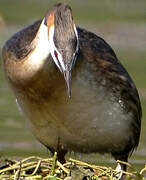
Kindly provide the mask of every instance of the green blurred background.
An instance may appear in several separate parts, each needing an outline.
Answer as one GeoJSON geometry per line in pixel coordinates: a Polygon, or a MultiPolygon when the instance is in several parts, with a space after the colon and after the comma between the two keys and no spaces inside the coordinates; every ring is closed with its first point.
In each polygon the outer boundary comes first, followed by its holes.
{"type": "MultiPolygon", "coordinates": [[[[129,72],[136,84],[140,94],[143,109],[142,132],[139,146],[130,159],[130,162],[134,164],[137,169],[143,167],[146,162],[146,109],[146,0],[93,0],[64,0],[63,2],[70,4],[73,10],[73,14],[76,24],[80,26],[88,29],[94,32],[106,40],[112,47],[115,51],[119,59],[129,72]]],[[[45,148],[37,142],[31,133],[27,124],[18,111],[13,94],[9,89],[4,77],[2,69],[2,62],[0,61],[0,157],[24,157],[34,155],[48,156],[49,154],[45,148]]],[[[55,3],[59,1],[53,0],[0,0],[0,59],[1,61],[1,49],[5,41],[10,38],[13,33],[18,31],[22,28],[43,17],[48,9],[55,3]]],[[[108,164],[113,165],[113,160],[108,156],[100,157],[102,156],[93,154],[89,156],[74,154],[70,153],[78,159],[83,159],[90,162],[98,164],[108,164]]]]}

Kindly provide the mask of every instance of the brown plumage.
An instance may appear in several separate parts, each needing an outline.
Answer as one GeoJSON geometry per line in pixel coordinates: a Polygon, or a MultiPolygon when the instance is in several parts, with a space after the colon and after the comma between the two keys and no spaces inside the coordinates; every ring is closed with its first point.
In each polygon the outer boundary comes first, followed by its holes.
{"type": "Polygon", "coordinates": [[[141,107],[138,93],[135,86],[128,73],[118,60],[113,50],[104,40],[93,33],[79,27],[75,28],[70,7],[63,4],[58,4],[51,9],[46,15],[44,20],[40,20],[17,33],[7,41],[3,49],[3,61],[5,73],[13,91],[22,110],[30,122],[32,130],[38,140],[53,152],[58,151],[58,158],[61,162],[65,162],[65,156],[66,152],[72,150],[76,152],[89,153],[93,152],[106,153],[111,153],[115,159],[127,161],[130,154],[138,145],[140,133],[141,121],[141,107]],[[66,92],[65,79],[68,84],[67,88],[72,90],[71,98],[69,98],[66,92]],[[50,34],[54,31],[54,35],[50,34]],[[69,72],[69,76],[65,74],[69,72]],[[68,15],[66,18],[66,12],[68,15]],[[66,29],[63,27],[69,27],[66,29]]]}

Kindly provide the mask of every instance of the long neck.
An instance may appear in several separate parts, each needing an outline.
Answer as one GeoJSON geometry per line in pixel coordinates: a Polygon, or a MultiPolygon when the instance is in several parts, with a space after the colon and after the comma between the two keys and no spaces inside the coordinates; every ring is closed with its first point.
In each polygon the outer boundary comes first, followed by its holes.
{"type": "Polygon", "coordinates": [[[41,24],[37,34],[35,38],[32,43],[35,47],[33,51],[30,54],[28,58],[28,64],[33,67],[34,66],[35,66],[34,69],[40,68],[38,67],[42,65],[43,65],[44,61],[48,56],[50,52],[49,47],[48,33],[48,29],[47,26],[44,25],[44,19],[41,24]]]}
{"type": "MultiPolygon", "coordinates": [[[[48,29],[44,24],[44,20],[42,20],[42,22],[35,37],[34,38],[31,42],[32,43],[28,44],[30,51],[24,58],[21,58],[21,60],[17,60],[16,57],[12,56],[6,59],[9,59],[4,63],[8,64],[4,67],[8,67],[6,69],[8,75],[8,79],[12,82],[17,84],[26,81],[30,81],[28,80],[34,77],[43,67],[50,52],[49,49],[48,33],[48,29]],[[16,60],[11,60],[14,59],[16,60]]],[[[24,29],[23,36],[27,36],[30,34],[25,34],[25,30],[24,29]]],[[[22,39],[21,34],[18,34],[19,38],[22,39]]],[[[25,42],[24,44],[24,49],[25,47],[25,42]]],[[[19,48],[19,47],[20,46],[16,47],[19,48]]]]}

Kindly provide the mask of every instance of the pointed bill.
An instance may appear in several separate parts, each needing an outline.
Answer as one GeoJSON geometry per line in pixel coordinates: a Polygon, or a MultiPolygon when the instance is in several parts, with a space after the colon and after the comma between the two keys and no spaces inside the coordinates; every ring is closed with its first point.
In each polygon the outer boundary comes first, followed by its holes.
{"type": "Polygon", "coordinates": [[[69,98],[71,97],[71,71],[70,70],[66,70],[62,73],[64,73],[64,77],[66,81],[68,94],[69,98]]]}

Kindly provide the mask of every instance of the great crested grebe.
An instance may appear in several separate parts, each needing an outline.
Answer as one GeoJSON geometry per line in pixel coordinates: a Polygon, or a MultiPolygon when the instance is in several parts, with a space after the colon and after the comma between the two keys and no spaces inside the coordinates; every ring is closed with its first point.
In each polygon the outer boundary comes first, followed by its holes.
{"type": "MultiPolygon", "coordinates": [[[[136,88],[128,73],[118,60],[113,50],[104,40],[93,33],[76,26],[73,20],[71,8],[63,3],[60,3],[53,6],[42,20],[39,20],[33,24],[13,35],[5,44],[3,50],[3,64],[6,76],[10,85],[23,112],[29,121],[34,135],[43,144],[53,153],[57,150],[58,156],[58,160],[63,163],[65,160],[65,155],[68,151],[72,150],[76,152],[87,153],[95,152],[104,153],[109,153],[117,160],[127,161],[134,148],[138,146],[141,126],[141,107],[138,93],[136,88]]],[[[125,169],[124,165],[122,168],[125,169]]]]}

